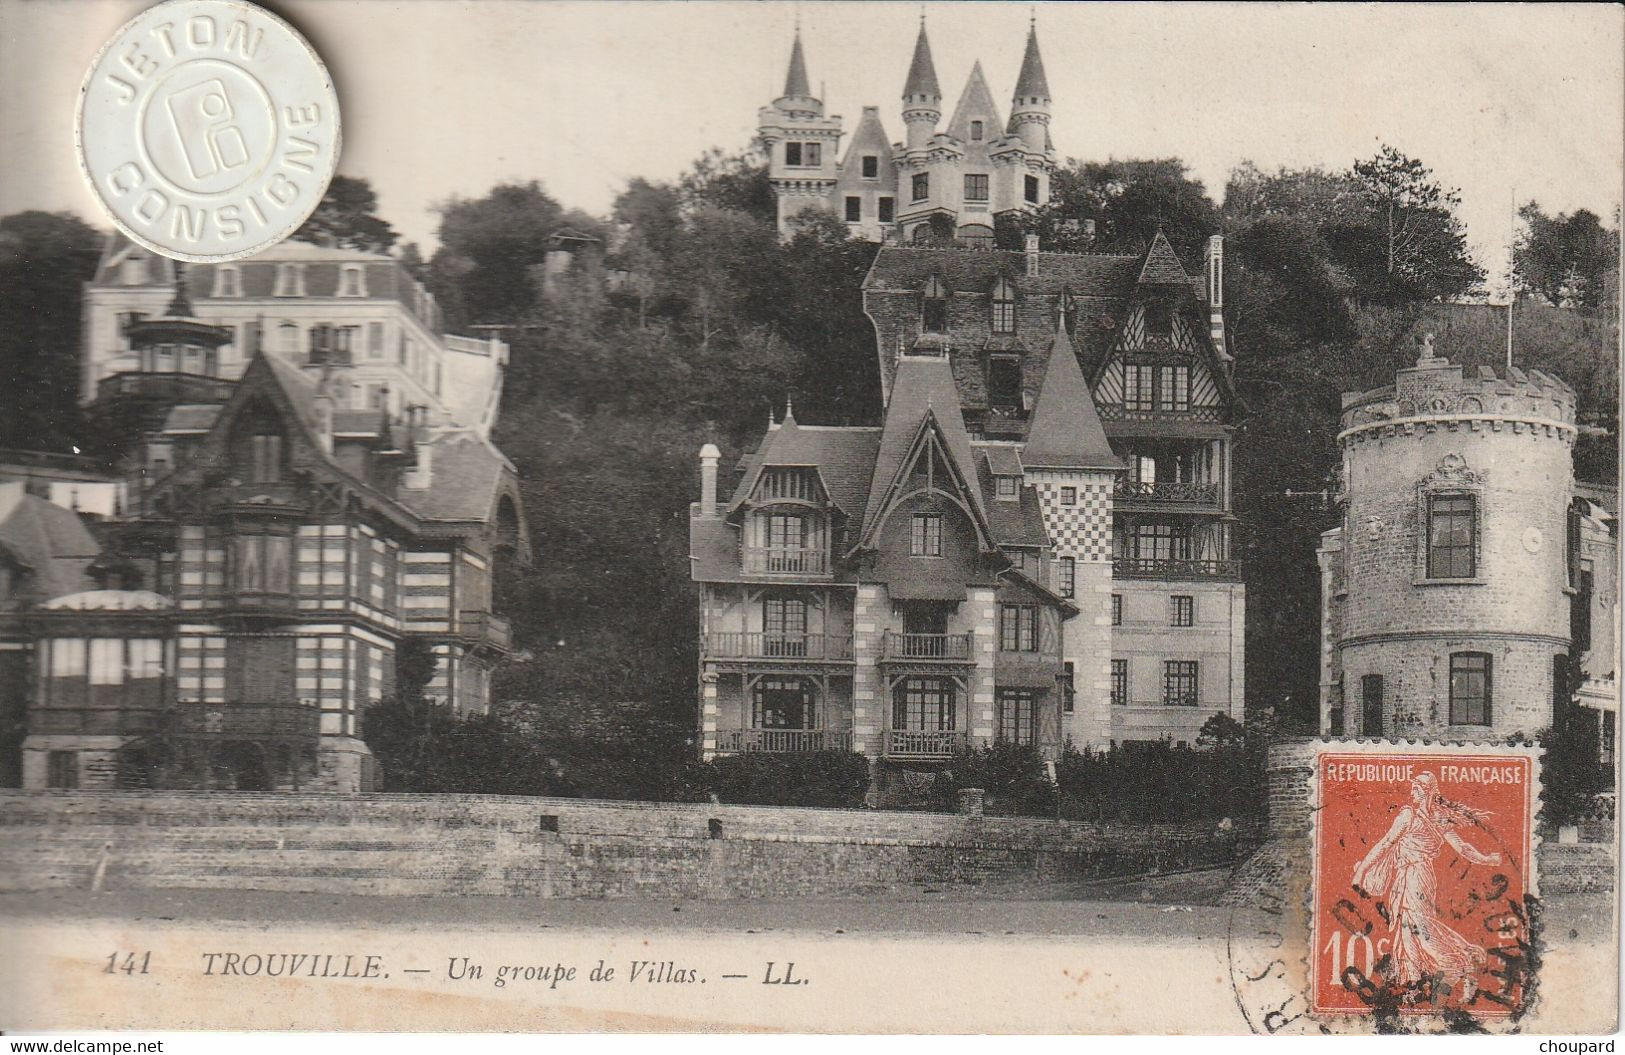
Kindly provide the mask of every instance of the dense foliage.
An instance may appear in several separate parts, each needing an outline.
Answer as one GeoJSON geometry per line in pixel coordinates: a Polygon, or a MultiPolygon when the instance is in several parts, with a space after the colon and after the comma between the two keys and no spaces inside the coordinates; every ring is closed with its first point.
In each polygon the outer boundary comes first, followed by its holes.
{"type": "Polygon", "coordinates": [[[838,808],[863,807],[869,779],[869,762],[865,756],[851,751],[821,751],[785,754],[745,753],[693,765],[688,778],[699,793],[714,795],[721,803],[838,808]]]}

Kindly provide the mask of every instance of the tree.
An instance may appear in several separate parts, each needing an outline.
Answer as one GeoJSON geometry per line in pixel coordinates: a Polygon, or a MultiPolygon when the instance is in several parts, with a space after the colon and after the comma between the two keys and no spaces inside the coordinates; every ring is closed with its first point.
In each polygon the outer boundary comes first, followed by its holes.
{"type": "Polygon", "coordinates": [[[1051,177],[1051,201],[1040,209],[1008,217],[994,229],[997,244],[1006,249],[1021,249],[1025,234],[1037,233],[1045,250],[1141,253],[1148,248],[1160,228],[1190,268],[1196,266],[1207,238],[1219,229],[1219,212],[1200,181],[1192,178],[1186,165],[1176,157],[1081,163],[1072,158],[1051,177]]]}
{"type": "Polygon", "coordinates": [[[0,446],[65,452],[81,441],[78,404],[82,332],[81,313],[82,284],[94,276],[104,236],[69,213],[30,211],[0,218],[0,360],[0,392],[6,394],[0,418],[0,446]]]}
{"type": "Polygon", "coordinates": [[[1355,164],[1350,173],[1363,190],[1373,221],[1369,226],[1377,237],[1383,283],[1372,282],[1371,242],[1367,240],[1356,250],[1367,266],[1363,288],[1378,301],[1447,299],[1473,290],[1483,281],[1484,273],[1470,258],[1463,226],[1455,213],[1460,203],[1459,191],[1442,186],[1423,163],[1385,144],[1374,157],[1355,164]]]}
{"type": "Polygon", "coordinates": [[[441,216],[438,233],[440,245],[431,262],[434,289],[453,328],[478,323],[518,323],[535,304],[539,293],[530,269],[544,261],[551,236],[564,225],[562,208],[536,181],[522,184],[499,184],[479,199],[453,198],[435,207],[441,216]]]}
{"type": "Polygon", "coordinates": [[[335,175],[311,217],[291,236],[298,240],[350,249],[381,253],[389,251],[399,238],[390,224],[376,215],[377,197],[367,179],[335,175]]]}
{"type": "Polygon", "coordinates": [[[1597,215],[1583,208],[1569,214],[1547,215],[1538,203],[1531,201],[1518,210],[1525,227],[1513,250],[1514,278],[1520,291],[1536,294],[1554,306],[1571,306],[1591,314],[1612,313],[1610,292],[1617,297],[1617,285],[1609,283],[1619,264],[1619,231],[1606,229],[1597,215]]]}
{"type": "Polygon", "coordinates": [[[716,146],[704,153],[679,180],[677,191],[686,210],[702,205],[744,214],[759,223],[777,226],[777,200],[768,176],[767,152],[758,138],[747,151],[736,154],[727,154],[716,146]]]}

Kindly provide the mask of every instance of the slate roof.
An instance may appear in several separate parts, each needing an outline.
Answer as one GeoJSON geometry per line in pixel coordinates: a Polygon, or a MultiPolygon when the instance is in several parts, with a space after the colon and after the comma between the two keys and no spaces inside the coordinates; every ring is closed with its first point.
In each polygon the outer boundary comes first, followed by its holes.
{"type": "Polygon", "coordinates": [[[1178,259],[1163,231],[1159,228],[1146,255],[1137,282],[1142,285],[1189,285],[1192,279],[1178,259]]]}
{"type": "Polygon", "coordinates": [[[166,433],[179,433],[206,432],[212,427],[222,408],[221,404],[180,404],[171,408],[161,430],[166,433]]]}
{"type": "Polygon", "coordinates": [[[503,454],[472,430],[431,433],[432,470],[430,487],[422,490],[400,488],[396,497],[400,503],[423,519],[445,521],[483,521],[491,516],[497,501],[507,463],[503,454]]]}
{"type": "Polygon", "coordinates": [[[1032,416],[1021,464],[1029,468],[1072,469],[1117,469],[1123,464],[1111,450],[1098,412],[1071,342],[1064,329],[1058,329],[1052,342],[1043,381],[1032,416]]]}
{"type": "Polygon", "coordinates": [[[816,465],[832,500],[853,521],[862,524],[881,433],[877,427],[800,427],[791,413],[784,422],[769,430],[757,452],[746,458],[745,469],[728,507],[730,512],[738,508],[752,492],[763,467],[774,465],[816,465]]]}
{"type": "Polygon", "coordinates": [[[1036,33],[1036,26],[1031,26],[1026,43],[1024,57],[1013,95],[1018,100],[1025,97],[1035,97],[1048,98],[1050,94],[1040,53],[1036,33]]]}
{"type": "Polygon", "coordinates": [[[72,511],[26,492],[24,483],[0,484],[0,547],[14,560],[32,573],[32,577],[23,587],[23,599],[41,601],[96,588],[86,572],[101,549],[79,516],[72,511]]]}
{"type": "Polygon", "coordinates": [[[875,526],[886,499],[927,421],[933,421],[940,430],[949,455],[968,486],[968,498],[975,519],[987,526],[987,516],[970,441],[960,410],[958,392],[949,363],[945,359],[909,356],[900,359],[891,391],[868,499],[863,531],[865,541],[875,526]]]}
{"type": "Polygon", "coordinates": [[[997,499],[991,468],[985,450],[978,460],[978,484],[983,490],[988,518],[995,542],[1005,546],[1043,547],[1047,540],[1036,489],[1025,485],[1019,487],[1017,503],[997,499]]]}
{"type": "Polygon", "coordinates": [[[381,409],[339,409],[332,412],[332,429],[334,434],[373,436],[383,436],[389,432],[387,418],[381,409]]]}
{"type": "Polygon", "coordinates": [[[785,84],[784,97],[811,97],[801,39],[798,30],[795,36],[785,84]]]}
{"type": "Polygon", "coordinates": [[[946,129],[948,134],[963,143],[972,142],[969,125],[973,119],[981,119],[985,121],[983,142],[991,138],[996,130],[1004,126],[978,60],[973,67],[961,96],[946,129]]]}
{"type": "Polygon", "coordinates": [[[1134,288],[1141,261],[1140,255],[1104,254],[1041,253],[1037,275],[1026,275],[1025,253],[1019,251],[883,246],[878,252],[863,285],[866,290],[919,292],[931,275],[938,274],[951,291],[987,293],[1000,276],[1008,276],[1023,294],[1053,295],[1067,289],[1076,297],[1126,298],[1134,288]]]}
{"type": "Polygon", "coordinates": [[[925,27],[922,21],[903,92],[903,96],[918,95],[926,95],[941,98],[941,90],[937,80],[925,27]]]}

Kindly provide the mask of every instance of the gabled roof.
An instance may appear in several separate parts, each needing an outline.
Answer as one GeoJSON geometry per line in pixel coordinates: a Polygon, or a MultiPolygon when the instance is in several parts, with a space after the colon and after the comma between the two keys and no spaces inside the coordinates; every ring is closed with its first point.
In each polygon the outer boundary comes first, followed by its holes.
{"type": "Polygon", "coordinates": [[[1025,253],[1018,251],[883,246],[879,249],[862,286],[867,290],[904,290],[917,293],[933,273],[938,274],[952,291],[987,293],[1000,275],[1010,275],[1023,294],[1056,294],[1066,289],[1076,297],[1100,297],[1125,298],[1132,292],[1143,259],[1138,255],[1041,252],[1037,275],[1026,275],[1025,253]]]}
{"type": "Polygon", "coordinates": [[[995,133],[1004,126],[978,60],[974,65],[947,127],[947,133],[962,142],[970,142],[970,121],[979,119],[984,122],[983,140],[992,138],[995,133]]]}
{"type": "Polygon", "coordinates": [[[992,452],[983,451],[984,458],[978,459],[979,483],[984,493],[985,505],[995,540],[999,545],[1028,548],[1041,548],[1048,542],[1036,489],[1026,485],[1019,486],[1017,502],[997,499],[993,477],[996,467],[984,456],[992,452]]]}
{"type": "Polygon", "coordinates": [[[21,599],[42,601],[95,588],[86,571],[101,549],[77,513],[26,492],[24,483],[0,484],[0,549],[18,564],[32,573],[32,578],[25,586],[26,596],[21,599]]]}
{"type": "Polygon", "coordinates": [[[844,188],[850,186],[877,186],[883,189],[893,189],[897,184],[897,168],[890,162],[891,144],[881,120],[878,107],[865,106],[841,166],[839,185],[844,188]],[[860,159],[865,155],[873,155],[879,159],[877,178],[863,179],[860,159]]]}
{"type": "Polygon", "coordinates": [[[1139,285],[1190,285],[1190,277],[1183,267],[1163,231],[1159,228],[1146,254],[1137,280],[1139,285]]]}
{"type": "Polygon", "coordinates": [[[791,53],[783,96],[805,98],[811,97],[802,44],[799,32],[797,29],[791,53]]]}
{"type": "Polygon", "coordinates": [[[1027,469],[1120,469],[1123,464],[1112,451],[1090,391],[1078,362],[1075,350],[1064,329],[1058,329],[1052,342],[1043,381],[1033,413],[1021,462],[1027,469]]]}
{"type": "Polygon", "coordinates": [[[1017,100],[1027,97],[1049,98],[1049,90],[1036,35],[1036,25],[1030,27],[1023,60],[1013,96],[1017,100]]]}
{"type": "Polygon", "coordinates": [[[395,499],[422,519],[439,521],[484,521],[492,515],[503,487],[505,473],[510,467],[505,457],[489,442],[470,429],[432,432],[429,441],[432,469],[430,486],[420,490],[400,488],[395,499]]]}
{"type": "Polygon", "coordinates": [[[823,427],[799,425],[788,413],[784,422],[769,430],[757,452],[746,459],[741,479],[729,504],[729,513],[737,509],[754,491],[762,470],[769,466],[816,466],[832,503],[851,519],[862,522],[877,450],[880,443],[881,430],[873,427],[823,427]]]}
{"type": "Polygon", "coordinates": [[[941,98],[941,91],[937,79],[924,23],[922,20],[914,51],[903,92],[903,96],[923,95],[941,98]]]}
{"type": "Polygon", "coordinates": [[[867,545],[909,465],[909,458],[928,432],[934,430],[939,435],[982,537],[990,543],[993,536],[988,520],[971,444],[960,411],[958,394],[949,362],[945,358],[906,356],[899,360],[891,390],[867,502],[860,545],[867,545]]]}

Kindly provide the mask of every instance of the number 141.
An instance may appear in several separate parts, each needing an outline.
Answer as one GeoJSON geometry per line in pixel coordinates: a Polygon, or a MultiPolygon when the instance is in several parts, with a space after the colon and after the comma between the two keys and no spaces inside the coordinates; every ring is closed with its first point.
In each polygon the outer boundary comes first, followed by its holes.
{"type": "Polygon", "coordinates": [[[151,955],[150,950],[141,953],[138,960],[136,953],[132,952],[123,954],[122,964],[120,960],[121,953],[116,951],[108,956],[106,967],[103,972],[108,974],[123,973],[127,975],[140,974],[147,974],[151,955]]]}

